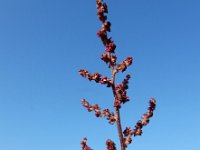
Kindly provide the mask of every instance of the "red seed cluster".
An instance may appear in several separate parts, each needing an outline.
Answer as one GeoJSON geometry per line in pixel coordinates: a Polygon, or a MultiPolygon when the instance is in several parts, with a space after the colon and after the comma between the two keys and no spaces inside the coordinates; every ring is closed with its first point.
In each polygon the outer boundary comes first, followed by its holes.
{"type": "Polygon", "coordinates": [[[92,74],[87,71],[83,69],[81,69],[80,68],[79,73],[82,77],[89,78],[87,79],[91,81],[92,80],[93,80],[97,83],[99,83],[107,85],[107,87],[110,87],[112,84],[110,79],[105,76],[100,75],[102,74],[96,73],[92,74]]]}
{"type": "Polygon", "coordinates": [[[82,150],[93,150],[88,146],[87,145],[87,138],[86,137],[84,138],[83,139],[80,144],[81,144],[82,150]]]}
{"type": "Polygon", "coordinates": [[[96,5],[97,11],[98,9],[97,15],[100,21],[105,22],[107,18],[108,17],[104,14],[107,13],[108,13],[108,11],[106,3],[102,3],[102,0],[98,0],[96,1],[96,5]]]}
{"type": "Polygon", "coordinates": [[[141,122],[142,120],[142,125],[144,126],[148,124],[149,122],[149,120],[152,116],[153,118],[153,111],[155,110],[156,106],[156,100],[153,98],[151,98],[149,102],[149,104],[148,111],[144,114],[143,114],[142,118],[141,122]]]}
{"type": "Polygon", "coordinates": [[[108,13],[108,9],[106,4],[101,1],[103,0],[97,0],[96,2],[97,14],[98,18],[102,23],[102,27],[97,33],[98,36],[101,40],[105,47],[105,51],[109,53],[115,53],[116,46],[114,42],[114,40],[113,42],[110,37],[109,39],[106,33],[111,31],[111,23],[109,21],[105,21],[107,20],[107,16],[104,14],[108,13]]]}
{"type": "Polygon", "coordinates": [[[110,38],[106,40],[106,45],[105,43],[106,48],[105,51],[110,53],[114,53],[115,51],[114,50],[116,49],[116,45],[115,45],[114,41],[110,40],[112,39],[110,38]]]}
{"type": "Polygon", "coordinates": [[[100,108],[98,105],[98,104],[93,105],[93,106],[88,103],[90,102],[88,102],[84,99],[82,99],[82,105],[87,108],[89,112],[94,111],[95,111],[96,118],[97,117],[106,117],[110,124],[114,124],[116,121],[116,119],[115,114],[108,109],[104,109],[102,112],[100,108]]]}
{"type": "Polygon", "coordinates": [[[132,135],[137,136],[143,135],[142,134],[142,130],[143,126],[147,125],[149,123],[149,119],[153,116],[153,111],[155,110],[156,104],[156,100],[153,98],[151,98],[149,102],[149,105],[148,110],[142,117],[142,119],[137,122],[134,129],[129,128],[131,127],[126,127],[123,133],[125,137],[124,140],[124,142],[126,146],[132,142],[132,135]]]}
{"type": "Polygon", "coordinates": [[[103,53],[101,56],[101,58],[105,63],[109,65],[109,69],[111,67],[114,67],[116,64],[116,59],[117,59],[115,55],[110,53],[103,53]]]}
{"type": "Polygon", "coordinates": [[[145,126],[149,123],[149,119],[153,116],[153,111],[155,110],[156,106],[156,100],[153,98],[151,98],[149,102],[149,105],[148,110],[144,115],[143,113],[142,119],[137,122],[135,126],[134,132],[134,136],[137,136],[142,134],[142,130],[143,126],[145,126]]]}
{"type": "Polygon", "coordinates": [[[117,72],[121,71],[124,72],[127,68],[129,66],[132,64],[132,57],[127,57],[124,61],[117,65],[116,70],[117,72]]]}
{"type": "Polygon", "coordinates": [[[126,146],[132,142],[132,135],[134,134],[134,130],[129,127],[126,127],[123,133],[125,137],[124,139],[124,143],[126,146]]]}
{"type": "Polygon", "coordinates": [[[97,32],[97,36],[100,38],[104,45],[107,45],[105,44],[109,42],[107,42],[108,39],[106,30],[102,29],[101,29],[97,32]]]}
{"type": "Polygon", "coordinates": [[[129,98],[128,98],[126,90],[123,86],[123,84],[120,84],[116,85],[115,89],[116,95],[114,103],[114,107],[120,108],[122,103],[124,104],[125,103],[129,101],[129,98]]]}
{"type": "Polygon", "coordinates": [[[106,142],[107,148],[107,150],[117,150],[115,144],[112,140],[108,139],[106,142]]]}
{"type": "Polygon", "coordinates": [[[131,75],[129,74],[125,76],[127,77],[123,80],[122,85],[123,89],[127,90],[128,88],[129,79],[131,78],[131,75]]]}
{"type": "Polygon", "coordinates": [[[111,23],[109,21],[107,22],[103,22],[102,27],[102,29],[106,31],[111,32],[111,28],[109,27],[111,27],[111,23]]]}
{"type": "Polygon", "coordinates": [[[124,104],[125,103],[129,101],[129,98],[128,98],[126,90],[128,89],[128,83],[130,82],[128,82],[131,77],[129,74],[128,74],[124,80],[123,80],[122,84],[117,84],[115,88],[115,91],[116,95],[114,103],[114,107],[119,108],[120,108],[122,103],[124,104]]]}

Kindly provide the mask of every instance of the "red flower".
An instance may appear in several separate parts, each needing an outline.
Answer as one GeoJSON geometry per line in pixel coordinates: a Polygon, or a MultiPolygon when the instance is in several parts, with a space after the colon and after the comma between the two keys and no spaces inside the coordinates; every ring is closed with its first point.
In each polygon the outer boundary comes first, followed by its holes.
{"type": "Polygon", "coordinates": [[[116,46],[113,41],[111,42],[106,44],[106,52],[113,53],[114,53],[114,51],[116,47],[116,46]]]}
{"type": "Polygon", "coordinates": [[[109,22],[105,22],[102,24],[102,28],[105,30],[110,32],[112,30],[110,29],[111,23],[109,22]]]}

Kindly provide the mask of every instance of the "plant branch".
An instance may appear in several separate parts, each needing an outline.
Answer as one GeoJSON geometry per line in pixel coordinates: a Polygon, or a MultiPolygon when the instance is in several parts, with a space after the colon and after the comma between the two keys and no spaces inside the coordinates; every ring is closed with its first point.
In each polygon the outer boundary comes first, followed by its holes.
{"type": "MultiPolygon", "coordinates": [[[[148,124],[150,119],[153,115],[156,105],[156,100],[153,98],[150,99],[148,109],[146,113],[142,115],[142,118],[136,123],[135,128],[127,127],[122,132],[122,127],[120,115],[120,109],[122,105],[129,101],[129,97],[127,95],[127,90],[129,87],[128,83],[131,76],[130,74],[126,75],[125,79],[120,84],[115,84],[115,77],[117,73],[126,71],[129,66],[131,65],[133,60],[131,56],[128,57],[118,64],[117,57],[115,53],[116,45],[112,39],[113,38],[108,36],[108,32],[111,32],[111,23],[107,19],[107,15],[108,11],[107,4],[102,1],[104,0],[96,0],[97,15],[99,20],[101,21],[102,25],[101,29],[97,32],[97,36],[99,37],[105,48],[105,50],[101,56],[101,60],[105,62],[111,70],[111,78],[104,76],[97,72],[95,73],[91,73],[84,69],[79,69],[79,73],[82,77],[86,78],[90,81],[94,81],[97,83],[103,84],[112,89],[113,96],[114,98],[114,102],[115,112],[111,112],[108,107],[102,111],[98,104],[92,105],[84,99],[82,99],[82,105],[90,112],[94,110],[96,117],[106,117],[110,124],[114,124],[116,122],[119,140],[120,142],[121,150],[126,150],[128,145],[132,142],[132,136],[138,136],[142,135],[142,128],[148,124]]],[[[115,144],[112,140],[108,139],[106,142],[107,150],[116,150],[115,144]]],[[[87,138],[83,138],[81,142],[81,146],[82,150],[92,150],[87,144],[87,138]]]]}
{"type": "MultiPolygon", "coordinates": [[[[116,107],[116,121],[118,133],[119,138],[121,147],[121,150],[125,150],[124,138],[123,136],[121,124],[120,111],[120,107],[116,107]]],[[[115,73],[116,75],[114,67],[111,68],[112,72],[112,76],[111,80],[112,84],[112,90],[114,98],[114,102],[117,98],[118,100],[117,95],[115,89],[115,73]]]]}

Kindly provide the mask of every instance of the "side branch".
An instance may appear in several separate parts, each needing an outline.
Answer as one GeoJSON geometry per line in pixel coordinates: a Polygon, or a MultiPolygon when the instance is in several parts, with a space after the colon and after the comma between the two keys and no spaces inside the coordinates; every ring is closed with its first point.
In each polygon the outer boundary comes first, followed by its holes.
{"type": "Polygon", "coordinates": [[[122,71],[120,72],[122,72],[126,71],[127,67],[129,67],[132,63],[132,59],[133,61],[132,57],[128,56],[130,57],[128,57],[122,62],[118,64],[117,63],[116,72],[122,71]]]}
{"type": "Polygon", "coordinates": [[[112,84],[110,79],[108,77],[104,76],[102,76],[102,75],[98,73],[93,73],[95,74],[90,73],[87,71],[83,69],[80,69],[79,72],[79,74],[83,77],[87,78],[89,81],[93,80],[97,83],[105,84],[107,87],[111,87],[112,84]]]}
{"type": "Polygon", "coordinates": [[[132,142],[132,138],[131,137],[132,135],[137,136],[141,136],[143,132],[142,131],[143,126],[145,126],[149,123],[149,119],[153,116],[153,111],[155,110],[156,106],[156,100],[153,98],[151,98],[149,102],[149,105],[148,110],[144,115],[143,113],[142,119],[137,122],[134,129],[129,128],[131,127],[126,127],[126,128],[123,133],[125,137],[125,144],[126,146],[132,142]]]}
{"type": "Polygon", "coordinates": [[[89,112],[94,111],[95,111],[96,118],[97,117],[106,117],[107,121],[108,119],[110,124],[114,124],[116,122],[116,118],[115,114],[108,109],[104,109],[102,112],[100,108],[98,105],[98,104],[93,105],[93,106],[88,103],[90,102],[88,102],[84,99],[82,99],[82,104],[85,108],[86,107],[89,112]]]}

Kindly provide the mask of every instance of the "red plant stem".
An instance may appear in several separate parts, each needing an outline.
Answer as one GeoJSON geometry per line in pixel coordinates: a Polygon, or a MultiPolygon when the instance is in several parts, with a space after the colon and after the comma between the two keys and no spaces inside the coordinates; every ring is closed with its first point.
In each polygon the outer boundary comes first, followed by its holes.
{"type": "MultiPolygon", "coordinates": [[[[116,118],[118,119],[116,119],[118,134],[119,138],[121,147],[121,150],[126,150],[125,143],[124,145],[124,140],[122,130],[121,124],[120,113],[120,108],[116,107],[116,118]]],[[[115,75],[114,71],[115,71],[113,67],[111,68],[112,72],[112,80],[111,78],[112,85],[112,89],[114,97],[114,100],[117,99],[117,95],[115,89],[115,75]]]]}
{"type": "Polygon", "coordinates": [[[121,146],[121,150],[125,150],[124,140],[123,137],[121,124],[120,117],[120,112],[119,108],[116,108],[117,122],[118,133],[120,141],[121,146]]]}

